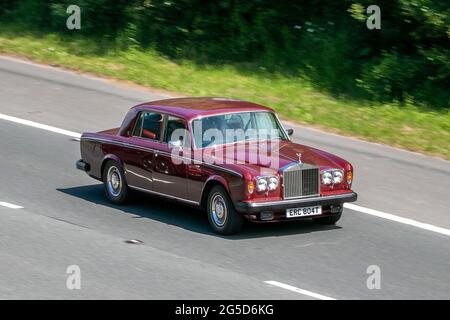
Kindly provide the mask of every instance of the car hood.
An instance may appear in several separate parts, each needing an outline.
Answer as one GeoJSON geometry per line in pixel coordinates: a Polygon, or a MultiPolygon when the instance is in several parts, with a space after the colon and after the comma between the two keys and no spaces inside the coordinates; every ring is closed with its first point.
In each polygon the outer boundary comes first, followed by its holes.
{"type": "Polygon", "coordinates": [[[268,145],[272,152],[268,155],[275,160],[270,163],[267,158],[262,157],[258,157],[258,153],[264,154],[258,146],[258,142],[244,143],[239,143],[232,145],[228,145],[214,148],[214,152],[211,158],[222,166],[239,172],[243,174],[246,172],[255,175],[260,175],[262,170],[266,173],[272,173],[278,171],[283,167],[299,160],[298,154],[301,153],[301,159],[302,163],[318,166],[322,169],[331,168],[340,168],[344,169],[348,163],[343,159],[330,153],[315,148],[285,140],[286,141],[279,141],[279,144],[268,145]]]}

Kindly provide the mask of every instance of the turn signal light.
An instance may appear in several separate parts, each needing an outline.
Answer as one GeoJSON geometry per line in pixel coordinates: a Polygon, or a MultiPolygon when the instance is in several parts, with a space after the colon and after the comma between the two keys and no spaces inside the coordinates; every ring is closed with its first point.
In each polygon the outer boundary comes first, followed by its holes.
{"type": "Polygon", "coordinates": [[[351,183],[352,185],[353,175],[352,171],[348,171],[346,174],[346,180],[348,185],[351,185],[351,183]]]}
{"type": "Polygon", "coordinates": [[[249,194],[253,194],[255,187],[255,185],[253,181],[249,181],[251,182],[248,182],[247,186],[247,190],[249,194]]]}

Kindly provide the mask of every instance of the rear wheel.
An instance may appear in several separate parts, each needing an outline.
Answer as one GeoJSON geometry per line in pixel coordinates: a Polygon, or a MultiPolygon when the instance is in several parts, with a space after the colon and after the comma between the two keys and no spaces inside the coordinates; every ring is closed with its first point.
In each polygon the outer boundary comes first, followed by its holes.
{"type": "Polygon", "coordinates": [[[241,229],[244,221],[243,217],[236,211],[226,191],[223,187],[219,186],[214,186],[210,191],[208,196],[207,203],[207,207],[208,219],[212,228],[216,232],[220,234],[226,235],[236,233],[241,229]]]}
{"type": "Polygon", "coordinates": [[[319,218],[315,218],[312,220],[316,223],[324,225],[333,225],[341,219],[342,213],[338,213],[331,216],[323,217],[319,218]]]}
{"type": "Polygon", "coordinates": [[[119,205],[124,204],[129,200],[129,189],[125,177],[121,168],[117,162],[113,160],[109,160],[106,164],[103,171],[103,181],[104,185],[105,193],[108,199],[112,202],[119,205]]]}

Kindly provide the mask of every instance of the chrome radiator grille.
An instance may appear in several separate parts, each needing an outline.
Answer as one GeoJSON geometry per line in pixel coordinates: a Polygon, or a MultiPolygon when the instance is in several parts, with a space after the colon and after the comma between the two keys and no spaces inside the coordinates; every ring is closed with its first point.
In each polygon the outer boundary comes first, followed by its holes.
{"type": "Polygon", "coordinates": [[[283,193],[284,199],[303,197],[320,195],[319,168],[310,166],[310,165],[303,164],[297,166],[286,169],[283,173],[283,193]]]}

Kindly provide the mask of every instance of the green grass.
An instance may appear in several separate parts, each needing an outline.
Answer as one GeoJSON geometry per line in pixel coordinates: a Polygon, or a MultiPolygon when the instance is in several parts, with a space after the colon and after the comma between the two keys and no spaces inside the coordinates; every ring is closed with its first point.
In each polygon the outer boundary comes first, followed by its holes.
{"type": "Polygon", "coordinates": [[[333,97],[314,88],[308,81],[298,78],[268,73],[262,70],[253,72],[238,66],[228,65],[213,66],[195,64],[189,61],[172,61],[151,50],[142,51],[137,49],[113,50],[100,54],[92,40],[75,39],[67,40],[53,34],[40,37],[0,31],[0,52],[25,57],[41,62],[121,80],[125,80],[149,87],[171,91],[182,95],[201,96],[224,96],[245,99],[272,107],[278,111],[282,118],[327,130],[424,153],[450,159],[450,114],[448,110],[439,112],[408,104],[401,106],[394,104],[379,104],[333,97]]]}

